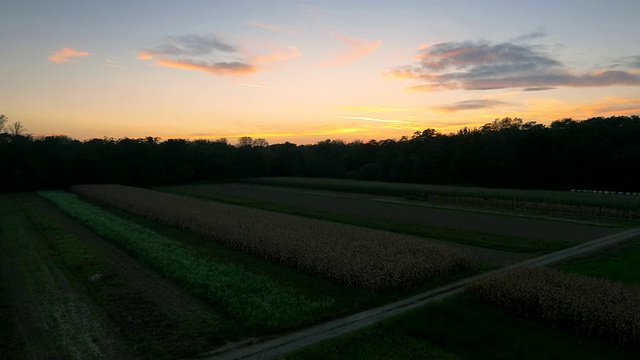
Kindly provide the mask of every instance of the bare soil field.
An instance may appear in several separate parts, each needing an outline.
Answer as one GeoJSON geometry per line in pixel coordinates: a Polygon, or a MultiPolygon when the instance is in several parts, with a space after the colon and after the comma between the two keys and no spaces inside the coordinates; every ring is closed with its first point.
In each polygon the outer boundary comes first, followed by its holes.
{"type": "Polygon", "coordinates": [[[181,186],[176,188],[227,195],[277,203],[292,206],[367,217],[417,223],[436,227],[462,229],[492,234],[498,234],[538,239],[577,242],[583,242],[617,232],[614,228],[579,223],[466,211],[431,207],[415,202],[408,202],[400,197],[396,198],[371,195],[337,193],[324,191],[231,183],[227,184],[181,186]]]}

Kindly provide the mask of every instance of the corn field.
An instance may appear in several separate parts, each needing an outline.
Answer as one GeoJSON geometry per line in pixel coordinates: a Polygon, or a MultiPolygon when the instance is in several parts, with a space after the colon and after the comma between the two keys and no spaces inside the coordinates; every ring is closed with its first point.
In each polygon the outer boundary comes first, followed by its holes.
{"type": "Polygon", "coordinates": [[[592,337],[605,339],[625,345],[640,345],[640,288],[609,280],[564,273],[546,268],[521,268],[475,281],[467,286],[465,290],[478,298],[495,306],[532,318],[541,319],[555,327],[561,327],[592,337]]]}
{"type": "Polygon", "coordinates": [[[471,264],[473,258],[470,253],[445,246],[432,244],[426,240],[398,234],[265,211],[121,185],[82,185],[71,188],[77,194],[168,225],[177,227],[236,249],[257,255],[354,289],[370,291],[412,287],[429,280],[463,270],[471,264]]]}

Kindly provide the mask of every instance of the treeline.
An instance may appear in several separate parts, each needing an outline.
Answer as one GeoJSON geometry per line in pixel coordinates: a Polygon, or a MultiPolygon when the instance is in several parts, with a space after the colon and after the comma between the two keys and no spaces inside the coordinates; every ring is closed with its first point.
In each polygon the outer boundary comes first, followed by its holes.
{"type": "Polygon", "coordinates": [[[62,188],[81,183],[116,183],[141,186],[176,184],[188,182],[263,176],[293,176],[349,178],[356,179],[491,187],[553,189],[592,189],[640,192],[640,183],[634,175],[640,167],[640,116],[601,117],[580,121],[569,119],[554,121],[548,126],[515,118],[498,119],[479,128],[464,128],[453,134],[441,134],[430,128],[399,139],[345,142],[333,140],[322,141],[312,145],[297,145],[290,143],[268,145],[265,140],[256,141],[246,138],[235,147],[222,139],[216,141],[175,139],[164,141],[152,137],[136,139],[96,139],[80,141],[64,136],[35,137],[18,133],[0,132],[0,185],[3,191],[19,191],[52,188],[62,188]]]}

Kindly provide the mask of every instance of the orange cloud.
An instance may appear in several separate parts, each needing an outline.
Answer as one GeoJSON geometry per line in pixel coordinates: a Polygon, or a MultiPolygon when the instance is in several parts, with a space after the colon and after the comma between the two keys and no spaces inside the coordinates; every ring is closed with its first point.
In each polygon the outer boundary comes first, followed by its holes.
{"type": "Polygon", "coordinates": [[[149,53],[145,51],[139,51],[137,56],[136,59],[141,60],[149,60],[153,59],[153,56],[149,53]]]}
{"type": "Polygon", "coordinates": [[[156,62],[156,66],[177,68],[202,71],[217,75],[226,76],[242,76],[251,74],[260,71],[259,67],[253,65],[240,62],[220,62],[212,63],[183,60],[171,60],[161,59],[156,62]]]}
{"type": "Polygon", "coordinates": [[[55,62],[55,63],[74,62],[72,58],[79,57],[83,57],[93,55],[88,52],[79,51],[71,48],[64,48],[59,51],[47,57],[49,60],[55,62]]]}
{"type": "Polygon", "coordinates": [[[360,59],[372,53],[379,47],[381,43],[379,40],[371,41],[346,37],[338,33],[334,33],[333,35],[347,44],[348,48],[335,56],[335,59],[321,64],[320,66],[327,67],[340,66],[348,64],[360,59]]]}

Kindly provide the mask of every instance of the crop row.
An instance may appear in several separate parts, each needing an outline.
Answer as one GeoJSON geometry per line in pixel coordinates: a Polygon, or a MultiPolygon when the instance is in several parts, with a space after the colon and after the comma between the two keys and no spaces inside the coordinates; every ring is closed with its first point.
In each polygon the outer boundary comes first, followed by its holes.
{"type": "Polygon", "coordinates": [[[637,219],[640,215],[640,210],[635,210],[624,208],[617,208],[612,206],[592,205],[580,205],[555,202],[531,201],[520,199],[508,199],[461,196],[430,195],[422,197],[412,197],[415,199],[437,203],[466,205],[517,210],[531,210],[537,212],[548,214],[568,214],[566,215],[576,214],[585,215],[589,217],[593,217],[620,220],[637,219]]]}
{"type": "Polygon", "coordinates": [[[228,246],[263,257],[352,288],[370,291],[380,291],[385,289],[411,287],[428,280],[462,270],[472,263],[471,254],[445,246],[433,244],[421,239],[404,235],[282,214],[143,189],[116,185],[83,185],[72,188],[79,194],[157,221],[184,229],[228,246]]]}
{"type": "Polygon", "coordinates": [[[577,211],[581,214],[603,216],[618,219],[630,219],[640,217],[640,197],[581,193],[566,191],[525,190],[509,189],[500,189],[423,184],[393,183],[339,179],[291,178],[270,177],[247,179],[243,181],[258,184],[306,188],[397,196],[402,196],[439,202],[453,202],[470,205],[491,206],[519,209],[524,208],[538,211],[577,211]]]}
{"type": "Polygon", "coordinates": [[[602,338],[622,344],[640,344],[640,288],[600,278],[592,278],[580,275],[564,273],[546,268],[520,268],[472,282],[466,287],[467,291],[484,301],[504,309],[532,318],[542,319],[555,327],[567,328],[590,337],[602,338]]]}
{"type": "Polygon", "coordinates": [[[217,263],[182,244],[162,236],[144,227],[121,218],[96,206],[83,201],[76,195],[64,192],[39,192],[43,197],[77,220],[86,225],[99,235],[117,244],[140,259],[145,264],[161,273],[166,277],[181,284],[185,289],[214,303],[250,326],[273,328],[295,324],[305,321],[317,311],[330,304],[330,300],[313,302],[285,290],[266,277],[253,274],[237,266],[217,263]]]}

